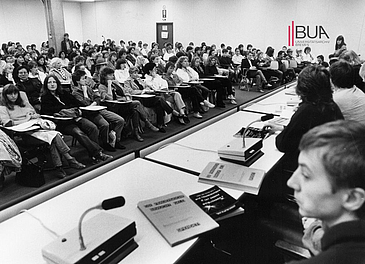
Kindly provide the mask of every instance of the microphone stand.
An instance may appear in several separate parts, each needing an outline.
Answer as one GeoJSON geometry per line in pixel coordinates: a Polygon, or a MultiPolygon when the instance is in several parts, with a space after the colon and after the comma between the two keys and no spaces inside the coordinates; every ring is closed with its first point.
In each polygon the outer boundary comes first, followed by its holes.
{"type": "Polygon", "coordinates": [[[79,220],[78,227],[79,239],[80,247],[80,251],[82,251],[86,249],[86,247],[84,243],[84,240],[82,234],[82,222],[86,214],[93,210],[98,209],[102,209],[100,205],[98,205],[93,207],[92,207],[86,210],[81,216],[79,220]]]}
{"type": "Polygon", "coordinates": [[[261,119],[257,120],[256,120],[248,124],[244,130],[242,138],[243,138],[243,144],[242,148],[245,148],[245,137],[246,133],[251,125],[257,122],[261,122],[261,119]]]}

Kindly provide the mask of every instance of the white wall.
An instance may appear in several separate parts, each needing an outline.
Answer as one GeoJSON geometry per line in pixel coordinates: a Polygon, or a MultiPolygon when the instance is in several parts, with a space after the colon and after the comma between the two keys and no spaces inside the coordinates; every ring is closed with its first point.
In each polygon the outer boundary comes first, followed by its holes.
{"type": "Polygon", "coordinates": [[[42,42],[46,41],[48,39],[45,18],[45,13],[43,5],[40,0],[0,0],[0,43],[6,43],[11,40],[11,41],[15,42],[19,41],[24,47],[28,44],[35,43],[39,49],[42,42]]]}
{"type": "Polygon", "coordinates": [[[309,25],[312,36],[317,25],[323,26],[330,38],[327,44],[310,44],[314,54],[322,54],[327,55],[333,51],[336,37],[340,34],[344,35],[349,48],[353,49],[360,53],[365,54],[365,30],[364,26],[365,12],[365,5],[363,0],[350,0],[346,2],[339,0],[250,0],[183,0],[125,0],[123,1],[111,1],[91,3],[82,3],[81,7],[83,19],[83,31],[84,39],[90,38],[93,42],[102,40],[102,35],[117,41],[121,39],[137,41],[141,39],[146,42],[150,43],[155,40],[155,23],[161,20],[161,12],[163,4],[167,7],[168,15],[167,21],[174,21],[174,41],[179,41],[185,44],[192,41],[196,44],[205,41],[209,44],[219,44],[223,42],[234,47],[241,43],[245,44],[250,43],[264,50],[269,44],[277,50],[287,43],[288,35],[287,30],[293,19],[297,25],[309,25]]]}
{"type": "MultiPolygon", "coordinates": [[[[362,54],[365,60],[365,7],[364,0],[349,0],[345,2],[341,0],[236,0],[121,0],[111,0],[102,2],[89,3],[71,2],[64,2],[65,29],[73,40],[78,40],[80,43],[88,39],[99,43],[103,40],[102,36],[113,39],[118,43],[120,39],[136,41],[140,40],[150,43],[155,40],[156,22],[161,21],[161,13],[163,4],[167,7],[168,20],[174,22],[174,41],[179,41],[186,45],[191,41],[199,45],[203,40],[210,44],[214,43],[218,45],[223,42],[234,47],[241,43],[245,44],[250,43],[259,48],[264,49],[269,45],[273,46],[276,50],[287,44],[288,35],[287,30],[293,19],[297,25],[309,25],[312,32],[317,24],[323,26],[330,37],[329,44],[311,44],[313,53],[327,55],[333,51],[335,39],[339,34],[343,34],[348,47],[362,54]]],[[[44,9],[40,0],[0,0],[0,43],[9,41],[7,40],[19,41],[23,44],[36,43],[38,47],[47,37],[44,9]]]]}
{"type": "Polygon", "coordinates": [[[83,40],[83,29],[82,25],[83,25],[82,19],[83,19],[81,11],[81,4],[77,2],[64,2],[63,5],[64,16],[65,30],[71,36],[73,40],[77,40],[81,43],[83,40]]]}

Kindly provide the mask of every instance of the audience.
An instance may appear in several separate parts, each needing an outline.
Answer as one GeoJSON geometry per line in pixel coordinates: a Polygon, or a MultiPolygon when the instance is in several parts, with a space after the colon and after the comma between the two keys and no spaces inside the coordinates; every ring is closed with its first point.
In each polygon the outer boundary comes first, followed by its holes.
{"type": "Polygon", "coordinates": [[[125,102],[125,104],[119,104],[117,103],[112,105],[112,110],[127,119],[131,119],[132,133],[135,139],[140,142],[144,141],[140,134],[141,130],[140,125],[140,119],[146,124],[148,128],[155,132],[159,131],[149,120],[147,115],[140,102],[132,99],[131,94],[127,91],[115,80],[114,71],[112,68],[105,67],[101,70],[100,77],[100,84],[98,88],[100,93],[101,99],[102,101],[115,100],[122,102],[125,102]]]}
{"type": "Polygon", "coordinates": [[[72,136],[78,140],[83,147],[87,150],[90,157],[95,164],[108,159],[112,158],[112,156],[103,153],[101,148],[99,145],[99,129],[91,121],[81,116],[81,111],[77,108],[83,105],[66,90],[62,90],[60,81],[58,79],[55,75],[50,74],[45,79],[43,87],[43,93],[41,99],[41,114],[51,115],[55,115],[71,118],[71,120],[60,121],[56,124],[59,131],[64,134],[72,136]]]}
{"type": "Polygon", "coordinates": [[[365,125],[365,94],[358,88],[354,84],[354,76],[355,72],[352,65],[346,61],[342,60],[333,63],[330,67],[331,81],[333,85],[334,91],[333,98],[336,103],[339,107],[343,115],[346,120],[352,120],[357,121],[365,125]]]}
{"type": "MultiPolygon", "coordinates": [[[[28,101],[23,101],[19,90],[15,85],[9,84],[4,87],[2,93],[2,104],[5,106],[0,106],[0,121],[7,126],[11,126],[21,124],[33,119],[37,119],[41,122],[40,116],[29,103],[28,101]]],[[[47,142],[50,146],[50,154],[59,178],[66,178],[66,173],[62,167],[62,156],[66,159],[71,168],[82,169],[86,167],[86,166],[79,162],[73,157],[70,154],[70,149],[63,140],[59,132],[50,130],[38,130],[40,131],[28,132],[27,135],[31,136],[26,139],[28,145],[32,142],[36,142],[39,140],[47,142]]]]}
{"type": "MultiPolygon", "coordinates": [[[[121,143],[122,132],[125,122],[123,118],[117,114],[112,112],[105,109],[98,111],[86,111],[87,115],[83,115],[97,126],[99,130],[99,134],[102,148],[107,151],[115,151],[115,148],[120,149],[126,149],[121,143]],[[110,141],[111,136],[110,133],[115,133],[116,138],[116,142],[112,145],[110,141]],[[112,126],[113,130],[110,130],[112,126]]],[[[91,86],[87,85],[86,81],[87,79],[86,72],[81,70],[76,70],[72,77],[74,86],[72,94],[83,106],[95,106],[100,105],[100,100],[101,100],[99,92],[95,92],[91,86]]]]}

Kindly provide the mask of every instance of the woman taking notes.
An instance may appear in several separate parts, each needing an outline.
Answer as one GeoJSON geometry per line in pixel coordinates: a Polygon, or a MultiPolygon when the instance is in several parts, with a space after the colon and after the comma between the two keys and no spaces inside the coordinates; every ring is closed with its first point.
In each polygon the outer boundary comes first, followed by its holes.
{"type": "MultiPolygon", "coordinates": [[[[0,119],[4,125],[9,126],[21,124],[33,119],[40,119],[40,115],[36,113],[33,107],[26,101],[25,101],[20,97],[19,90],[16,86],[9,84],[4,87],[2,93],[2,100],[4,106],[0,106],[0,119]]],[[[26,132],[31,136],[42,141],[49,143],[52,160],[57,171],[57,177],[62,178],[66,177],[66,174],[62,167],[62,155],[66,159],[70,167],[77,169],[85,168],[85,165],[82,164],[69,154],[70,149],[63,140],[59,132],[50,130],[39,130],[31,132],[26,132]]]]}

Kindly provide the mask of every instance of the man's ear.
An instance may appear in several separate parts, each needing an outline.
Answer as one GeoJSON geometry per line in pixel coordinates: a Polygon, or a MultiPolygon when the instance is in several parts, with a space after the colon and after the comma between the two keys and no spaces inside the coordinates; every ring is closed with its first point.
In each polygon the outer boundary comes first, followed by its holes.
{"type": "Polygon", "coordinates": [[[362,207],[365,201],[365,190],[361,188],[354,188],[349,190],[343,204],[344,208],[345,208],[349,211],[351,211],[353,212],[357,210],[362,207]]]}

